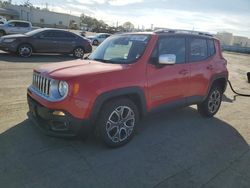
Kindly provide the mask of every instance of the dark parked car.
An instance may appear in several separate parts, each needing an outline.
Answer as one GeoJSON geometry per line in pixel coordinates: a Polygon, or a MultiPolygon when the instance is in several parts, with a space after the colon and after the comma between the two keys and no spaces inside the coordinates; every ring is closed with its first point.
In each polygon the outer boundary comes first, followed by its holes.
{"type": "Polygon", "coordinates": [[[17,53],[19,55],[23,57],[29,57],[33,53],[61,53],[72,54],[78,58],[82,58],[85,53],[91,53],[92,50],[91,41],[83,37],[73,33],[64,30],[43,28],[44,29],[39,29],[23,34],[19,34],[4,36],[0,38],[0,49],[4,51],[17,53]]]}

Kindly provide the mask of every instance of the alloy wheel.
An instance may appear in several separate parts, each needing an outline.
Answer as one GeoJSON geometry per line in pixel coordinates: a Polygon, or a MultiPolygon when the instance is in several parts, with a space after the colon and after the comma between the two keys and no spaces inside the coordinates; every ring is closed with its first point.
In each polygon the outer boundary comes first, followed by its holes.
{"type": "Polygon", "coordinates": [[[211,113],[215,113],[218,109],[220,105],[221,101],[221,95],[219,91],[218,90],[214,90],[211,94],[208,101],[208,108],[210,112],[211,113]]]}
{"type": "Polygon", "coordinates": [[[31,47],[27,46],[21,46],[19,49],[19,55],[23,57],[28,57],[32,54],[32,50],[31,47]]]}
{"type": "Polygon", "coordinates": [[[84,55],[84,50],[82,48],[78,48],[74,50],[74,56],[78,58],[82,58],[84,55]]]}
{"type": "Polygon", "coordinates": [[[125,140],[130,136],[133,131],[135,124],[135,115],[133,111],[130,107],[126,106],[119,106],[111,113],[106,124],[106,132],[110,140],[115,143],[121,142],[125,140]]]}

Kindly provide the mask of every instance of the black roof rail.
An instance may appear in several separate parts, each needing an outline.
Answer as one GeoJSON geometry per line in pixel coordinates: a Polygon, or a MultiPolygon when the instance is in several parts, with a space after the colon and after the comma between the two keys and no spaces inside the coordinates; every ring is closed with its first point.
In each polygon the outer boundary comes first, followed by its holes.
{"type": "Polygon", "coordinates": [[[211,34],[207,32],[196,31],[192,30],[188,30],[174,29],[160,29],[153,31],[156,33],[178,33],[189,34],[200,35],[213,37],[214,35],[211,34]]]}

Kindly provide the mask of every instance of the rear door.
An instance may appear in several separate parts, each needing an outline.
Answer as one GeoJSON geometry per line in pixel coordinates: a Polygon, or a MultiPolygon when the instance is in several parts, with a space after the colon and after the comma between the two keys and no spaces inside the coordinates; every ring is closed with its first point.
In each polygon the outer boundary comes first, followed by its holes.
{"type": "Polygon", "coordinates": [[[63,53],[71,53],[73,51],[77,44],[77,42],[76,44],[77,36],[72,33],[64,31],[56,31],[56,37],[55,41],[56,39],[58,46],[58,52],[63,53]]]}
{"type": "Polygon", "coordinates": [[[181,36],[164,36],[158,40],[158,44],[156,46],[152,55],[150,63],[148,66],[148,91],[150,99],[150,104],[151,108],[157,107],[160,105],[165,104],[170,102],[174,102],[182,104],[186,102],[186,95],[189,88],[189,77],[190,71],[189,64],[186,63],[186,38],[181,36]],[[176,64],[172,65],[157,65],[159,56],[163,54],[172,54],[176,55],[176,64]]]}
{"type": "Polygon", "coordinates": [[[29,23],[25,22],[17,22],[16,24],[17,28],[17,32],[20,33],[25,33],[30,31],[31,27],[29,23]]]}
{"type": "Polygon", "coordinates": [[[213,73],[215,70],[214,64],[215,50],[213,40],[207,39],[208,38],[196,37],[190,37],[188,40],[189,52],[188,59],[190,66],[191,73],[190,78],[190,89],[188,92],[188,96],[196,97],[196,99],[202,98],[202,96],[205,96],[207,92],[211,77],[212,77],[213,73]]]}

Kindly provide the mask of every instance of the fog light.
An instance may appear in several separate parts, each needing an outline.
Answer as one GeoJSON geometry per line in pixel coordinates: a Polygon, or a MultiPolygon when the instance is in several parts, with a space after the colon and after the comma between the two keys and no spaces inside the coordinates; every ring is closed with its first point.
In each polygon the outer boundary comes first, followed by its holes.
{"type": "Polygon", "coordinates": [[[65,116],[65,113],[61,111],[55,111],[51,114],[58,116],[65,116]]]}

